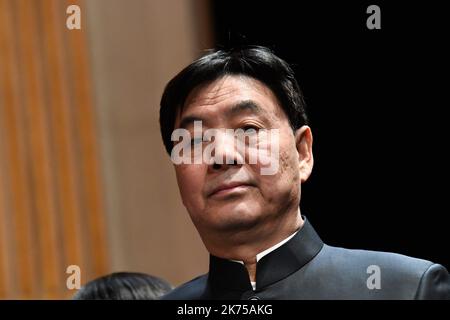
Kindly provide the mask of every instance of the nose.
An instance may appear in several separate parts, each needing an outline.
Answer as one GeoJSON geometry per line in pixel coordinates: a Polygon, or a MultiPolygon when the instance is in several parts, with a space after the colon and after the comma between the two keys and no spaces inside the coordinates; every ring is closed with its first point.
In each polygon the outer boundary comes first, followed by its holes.
{"type": "Polygon", "coordinates": [[[216,171],[221,170],[225,170],[231,166],[238,166],[244,163],[244,159],[238,150],[236,138],[234,134],[230,132],[222,132],[215,137],[215,143],[214,148],[211,154],[213,159],[210,159],[210,169],[216,171]]]}

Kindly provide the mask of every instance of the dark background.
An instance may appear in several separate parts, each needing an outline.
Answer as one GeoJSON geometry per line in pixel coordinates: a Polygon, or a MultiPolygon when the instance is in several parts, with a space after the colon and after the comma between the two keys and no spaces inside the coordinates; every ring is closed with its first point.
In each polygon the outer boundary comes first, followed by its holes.
{"type": "Polygon", "coordinates": [[[445,29],[445,11],[441,4],[397,2],[396,6],[379,2],[355,3],[351,1],[319,2],[307,1],[212,1],[215,23],[216,45],[225,47],[243,43],[268,46],[293,66],[296,76],[305,96],[313,132],[315,165],[311,178],[303,187],[301,209],[327,244],[338,246],[396,252],[435,261],[450,268],[450,258],[447,247],[450,239],[447,217],[449,211],[448,198],[449,162],[447,137],[448,79],[448,33],[445,29]],[[366,28],[367,8],[372,3],[381,7],[381,30],[370,30],[366,28]]]}

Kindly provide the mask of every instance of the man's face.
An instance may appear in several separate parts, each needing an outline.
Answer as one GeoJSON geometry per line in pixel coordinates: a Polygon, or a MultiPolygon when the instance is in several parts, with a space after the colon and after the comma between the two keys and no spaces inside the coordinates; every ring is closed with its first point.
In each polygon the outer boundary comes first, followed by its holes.
{"type": "MultiPolygon", "coordinates": [[[[199,232],[245,231],[257,225],[276,226],[276,222],[285,214],[293,210],[297,211],[300,199],[300,183],[308,178],[312,165],[312,154],[310,161],[302,161],[302,151],[311,147],[311,134],[308,127],[303,127],[294,133],[285,114],[273,92],[261,82],[252,78],[241,76],[225,76],[213,82],[194,89],[187,98],[184,108],[177,116],[174,129],[185,128],[194,136],[194,120],[201,121],[203,131],[213,129],[278,129],[279,141],[268,141],[270,150],[270,143],[278,143],[278,169],[273,175],[261,175],[261,169],[268,164],[262,164],[259,160],[255,163],[248,163],[247,159],[244,164],[212,164],[183,164],[175,165],[176,174],[182,200],[199,232]]],[[[245,159],[249,155],[244,155],[236,147],[232,139],[216,139],[215,152],[224,157],[245,159]]]]}

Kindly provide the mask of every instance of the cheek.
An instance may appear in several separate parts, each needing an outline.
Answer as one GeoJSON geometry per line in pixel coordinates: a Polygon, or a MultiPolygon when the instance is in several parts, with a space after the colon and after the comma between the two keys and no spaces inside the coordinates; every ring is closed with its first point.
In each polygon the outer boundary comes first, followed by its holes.
{"type": "Polygon", "coordinates": [[[291,184],[296,184],[300,182],[299,164],[298,153],[295,143],[295,139],[291,132],[283,134],[285,135],[280,139],[285,142],[280,144],[280,173],[284,179],[290,179],[287,181],[291,184]]]}
{"type": "Polygon", "coordinates": [[[275,201],[279,201],[282,199],[287,200],[298,195],[300,183],[299,166],[296,149],[294,143],[289,143],[280,146],[279,161],[279,171],[274,175],[260,175],[261,189],[264,196],[269,202],[275,201]]]}
{"type": "Polygon", "coordinates": [[[280,175],[281,175],[286,179],[291,179],[285,182],[293,183],[296,183],[300,181],[299,169],[299,165],[298,158],[295,156],[297,155],[296,150],[288,150],[290,151],[285,151],[280,153],[280,175]]]}
{"type": "Polygon", "coordinates": [[[270,188],[273,188],[273,185],[285,185],[294,186],[300,182],[300,177],[298,167],[298,162],[296,158],[292,154],[292,152],[280,152],[279,159],[279,169],[276,174],[272,175],[261,176],[261,180],[265,180],[267,186],[268,183],[270,188]],[[272,186],[269,185],[272,184],[272,186]]]}
{"type": "Polygon", "coordinates": [[[204,182],[204,170],[203,166],[199,165],[180,165],[175,167],[176,176],[182,199],[186,207],[198,206],[201,201],[202,197],[202,193],[204,182]]]}

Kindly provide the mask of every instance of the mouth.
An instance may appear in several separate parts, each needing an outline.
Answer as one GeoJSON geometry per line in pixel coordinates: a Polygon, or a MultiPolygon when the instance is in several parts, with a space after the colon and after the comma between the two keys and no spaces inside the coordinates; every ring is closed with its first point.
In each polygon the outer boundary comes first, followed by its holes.
{"type": "Polygon", "coordinates": [[[245,192],[250,188],[253,186],[247,183],[240,183],[236,182],[236,183],[225,184],[221,185],[213,190],[209,195],[209,197],[221,197],[233,194],[237,194],[245,192]]]}

